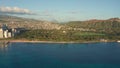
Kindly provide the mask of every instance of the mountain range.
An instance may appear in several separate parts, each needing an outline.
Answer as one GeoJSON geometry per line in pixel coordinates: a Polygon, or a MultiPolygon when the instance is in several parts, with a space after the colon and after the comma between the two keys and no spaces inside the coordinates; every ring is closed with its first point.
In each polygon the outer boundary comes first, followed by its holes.
{"type": "Polygon", "coordinates": [[[4,15],[0,15],[0,24],[2,27],[2,24],[6,24],[8,27],[13,28],[19,28],[17,27],[21,28],[32,29],[49,29],[47,30],[56,29],[60,29],[61,27],[61,25],[53,22],[45,21],[38,20],[26,18],[19,17],[13,16],[4,15]]]}
{"type": "Polygon", "coordinates": [[[105,20],[99,20],[95,19],[84,21],[72,21],[64,23],[60,24],[62,23],[58,23],[46,21],[31,19],[19,17],[13,16],[4,15],[0,15],[0,25],[5,24],[9,25],[8,26],[8,27],[13,28],[18,28],[16,27],[31,29],[45,29],[50,30],[54,29],[61,30],[59,29],[68,30],[72,30],[87,31],[91,31],[100,32],[109,33],[113,33],[120,34],[120,19],[118,18],[112,18],[105,20]]]}

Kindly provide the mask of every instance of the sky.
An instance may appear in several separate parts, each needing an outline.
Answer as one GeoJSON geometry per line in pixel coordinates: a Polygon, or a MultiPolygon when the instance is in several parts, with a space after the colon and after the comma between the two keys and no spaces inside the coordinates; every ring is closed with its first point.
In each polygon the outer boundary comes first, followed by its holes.
{"type": "Polygon", "coordinates": [[[107,19],[111,18],[118,17],[120,18],[120,10],[119,8],[120,4],[120,0],[0,0],[0,14],[5,14],[17,16],[28,18],[32,18],[41,20],[56,21],[60,22],[71,21],[80,21],[94,19],[107,19]]]}

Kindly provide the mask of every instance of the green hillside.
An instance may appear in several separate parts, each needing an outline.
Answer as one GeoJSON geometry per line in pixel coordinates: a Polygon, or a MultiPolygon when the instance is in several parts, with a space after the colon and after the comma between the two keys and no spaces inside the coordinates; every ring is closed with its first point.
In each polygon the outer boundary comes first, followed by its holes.
{"type": "Polygon", "coordinates": [[[73,28],[84,28],[85,29],[86,28],[91,29],[95,29],[96,32],[102,32],[110,34],[119,34],[120,36],[120,19],[118,18],[110,18],[112,19],[104,20],[96,20],[82,21],[72,21],[67,23],[66,25],[67,25],[73,28]]]}

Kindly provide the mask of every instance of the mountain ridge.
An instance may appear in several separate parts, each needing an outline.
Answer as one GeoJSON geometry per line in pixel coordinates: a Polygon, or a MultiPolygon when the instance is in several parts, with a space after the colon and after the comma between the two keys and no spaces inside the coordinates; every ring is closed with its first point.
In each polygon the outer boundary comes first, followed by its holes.
{"type": "Polygon", "coordinates": [[[51,30],[55,29],[59,30],[63,29],[61,30],[72,30],[87,31],[94,31],[98,32],[111,33],[120,34],[120,18],[112,18],[105,20],[91,19],[92,20],[82,21],[72,21],[64,23],[59,23],[46,21],[38,20],[24,18],[13,16],[0,15],[0,25],[5,24],[6,24],[11,28],[15,28],[20,27],[30,29],[42,29],[51,30]]]}
{"type": "Polygon", "coordinates": [[[5,24],[9,25],[8,26],[8,27],[13,28],[22,27],[20,28],[34,29],[51,29],[49,30],[54,29],[60,29],[62,26],[60,24],[52,22],[39,20],[31,19],[19,17],[6,15],[0,15],[0,25],[5,24]]]}

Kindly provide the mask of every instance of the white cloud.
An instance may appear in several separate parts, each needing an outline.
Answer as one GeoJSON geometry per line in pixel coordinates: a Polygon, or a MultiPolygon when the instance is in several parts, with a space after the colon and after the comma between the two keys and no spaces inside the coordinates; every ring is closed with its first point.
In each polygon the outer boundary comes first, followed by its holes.
{"type": "Polygon", "coordinates": [[[30,11],[31,10],[21,8],[15,7],[0,7],[0,13],[9,14],[26,14],[30,15],[35,14],[30,11]]]}

